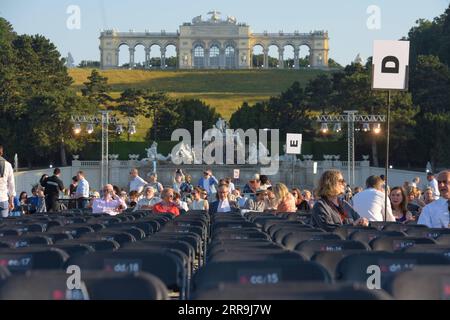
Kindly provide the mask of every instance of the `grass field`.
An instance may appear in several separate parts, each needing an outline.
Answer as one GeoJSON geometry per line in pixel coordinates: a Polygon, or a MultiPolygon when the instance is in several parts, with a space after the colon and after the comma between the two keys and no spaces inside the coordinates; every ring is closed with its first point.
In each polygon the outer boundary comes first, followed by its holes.
{"type": "MultiPolygon", "coordinates": [[[[326,71],[310,69],[292,70],[182,70],[173,70],[155,71],[116,69],[114,70],[101,70],[100,73],[108,78],[108,83],[111,87],[111,94],[114,98],[118,97],[121,91],[127,88],[136,88],[149,89],[155,91],[165,91],[171,96],[177,98],[187,98],[198,99],[215,108],[225,119],[229,120],[233,112],[237,110],[245,101],[251,104],[268,99],[279,94],[291,86],[293,82],[297,81],[304,85],[311,79],[326,71]]],[[[68,69],[70,75],[74,81],[73,86],[76,90],[80,90],[93,69],[81,68],[68,69]]],[[[136,141],[142,140],[151,124],[148,119],[142,118],[137,127],[138,132],[132,139],[136,141]]]]}

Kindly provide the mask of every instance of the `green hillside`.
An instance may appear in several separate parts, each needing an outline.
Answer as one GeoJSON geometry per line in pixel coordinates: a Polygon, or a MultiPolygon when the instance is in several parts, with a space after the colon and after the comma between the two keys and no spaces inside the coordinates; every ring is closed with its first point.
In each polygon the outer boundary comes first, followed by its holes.
{"type": "MultiPolygon", "coordinates": [[[[120,91],[130,87],[151,89],[157,91],[164,91],[178,98],[197,98],[216,108],[221,115],[228,119],[235,110],[245,101],[251,104],[278,94],[289,87],[295,81],[299,81],[302,85],[324,71],[308,69],[294,70],[219,70],[185,71],[179,70],[155,71],[133,70],[117,69],[100,71],[102,75],[108,77],[108,81],[111,86],[113,96],[117,96],[120,91]]],[[[68,70],[74,81],[73,87],[80,90],[92,69],[76,68],[68,70]]]]}

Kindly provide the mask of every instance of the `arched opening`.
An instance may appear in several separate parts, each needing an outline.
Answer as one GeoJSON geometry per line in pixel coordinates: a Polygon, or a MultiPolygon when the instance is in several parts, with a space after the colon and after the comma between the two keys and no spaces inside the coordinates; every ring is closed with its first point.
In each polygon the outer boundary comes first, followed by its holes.
{"type": "Polygon", "coordinates": [[[284,68],[291,69],[295,67],[294,54],[294,48],[293,46],[289,44],[290,45],[286,45],[282,48],[284,49],[283,54],[283,58],[284,68]]]}
{"type": "Polygon", "coordinates": [[[279,50],[278,46],[274,45],[270,45],[268,49],[269,49],[268,52],[269,68],[279,68],[279,50]]]}
{"type": "Polygon", "coordinates": [[[214,45],[210,47],[209,60],[209,67],[214,69],[219,68],[220,64],[220,50],[218,46],[216,45],[214,45]]]}
{"type": "Polygon", "coordinates": [[[204,68],[204,48],[200,45],[198,45],[194,47],[194,67],[197,68],[204,68]]]}
{"type": "Polygon", "coordinates": [[[124,43],[120,45],[119,44],[118,61],[118,67],[121,68],[127,68],[127,69],[131,66],[129,65],[130,59],[130,53],[128,44],[124,43]]]}
{"type": "Polygon", "coordinates": [[[225,49],[225,67],[228,69],[233,69],[236,67],[235,62],[236,61],[235,50],[233,46],[227,46],[225,49]]]}
{"type": "Polygon", "coordinates": [[[145,62],[146,64],[145,57],[145,48],[143,44],[138,44],[133,48],[135,49],[134,54],[134,64],[133,68],[138,69],[145,69],[146,67],[145,62]]]}
{"type": "Polygon", "coordinates": [[[300,68],[307,68],[311,67],[311,66],[310,47],[308,45],[304,44],[299,47],[299,64],[300,68]]]}
{"type": "Polygon", "coordinates": [[[176,69],[178,65],[178,63],[177,58],[178,60],[176,47],[174,44],[170,44],[165,47],[166,49],[165,60],[166,68],[171,69],[176,69]]]}
{"type": "Polygon", "coordinates": [[[150,48],[150,52],[149,69],[160,69],[161,67],[161,46],[157,44],[153,44],[150,48]]]}
{"type": "Polygon", "coordinates": [[[253,46],[252,51],[252,67],[255,68],[263,68],[264,66],[264,49],[262,45],[256,44],[258,45],[253,46]]]}

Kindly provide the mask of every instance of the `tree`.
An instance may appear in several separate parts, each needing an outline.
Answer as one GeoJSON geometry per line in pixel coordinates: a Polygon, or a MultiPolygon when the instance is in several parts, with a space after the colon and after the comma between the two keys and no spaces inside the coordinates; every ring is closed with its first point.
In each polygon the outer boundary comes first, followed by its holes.
{"type": "MultiPolygon", "coordinates": [[[[118,99],[116,99],[117,104],[117,108],[121,113],[127,117],[131,118],[135,118],[145,113],[145,101],[144,97],[146,93],[144,90],[129,88],[123,91],[118,99]]],[[[127,141],[130,141],[130,134],[128,129],[127,132],[127,141]]]]}
{"type": "Polygon", "coordinates": [[[84,82],[85,88],[81,88],[82,95],[88,98],[89,101],[97,105],[97,107],[104,109],[108,109],[110,107],[110,103],[115,100],[109,95],[110,88],[107,82],[108,78],[100,75],[97,69],[93,69],[90,76],[87,77],[88,81],[84,82]]]}
{"type": "Polygon", "coordinates": [[[69,125],[71,111],[86,106],[87,102],[84,98],[78,97],[71,91],[70,87],[72,80],[68,74],[64,59],[62,59],[54,44],[44,37],[39,35],[32,36],[15,34],[10,24],[5,20],[0,18],[0,109],[1,113],[0,122],[0,136],[11,154],[18,153],[20,158],[26,159],[30,167],[34,161],[43,161],[47,164],[55,155],[55,150],[59,150],[59,155],[62,165],[66,164],[65,149],[74,147],[69,135],[71,125],[69,125]]]}
{"type": "Polygon", "coordinates": [[[410,87],[413,97],[414,103],[421,106],[421,112],[425,113],[429,112],[434,113],[439,113],[450,112],[450,74],[448,66],[440,62],[439,58],[435,56],[426,56],[420,55],[411,75],[410,87]]]}

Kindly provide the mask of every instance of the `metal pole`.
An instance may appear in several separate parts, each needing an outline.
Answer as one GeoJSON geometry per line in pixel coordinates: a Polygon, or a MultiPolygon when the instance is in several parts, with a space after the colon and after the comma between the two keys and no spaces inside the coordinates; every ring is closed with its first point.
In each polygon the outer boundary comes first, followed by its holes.
{"type": "Polygon", "coordinates": [[[384,216],[383,218],[385,222],[387,218],[388,193],[388,182],[389,156],[389,152],[390,144],[389,146],[390,136],[390,114],[391,94],[391,90],[388,90],[388,95],[387,112],[387,116],[386,123],[387,121],[386,138],[386,153],[385,174],[385,204],[384,216]]]}
{"type": "Polygon", "coordinates": [[[107,111],[102,111],[101,114],[102,114],[101,118],[102,132],[101,161],[101,187],[108,183],[109,177],[109,165],[108,161],[109,147],[108,138],[109,116],[109,112],[107,111]]]}

